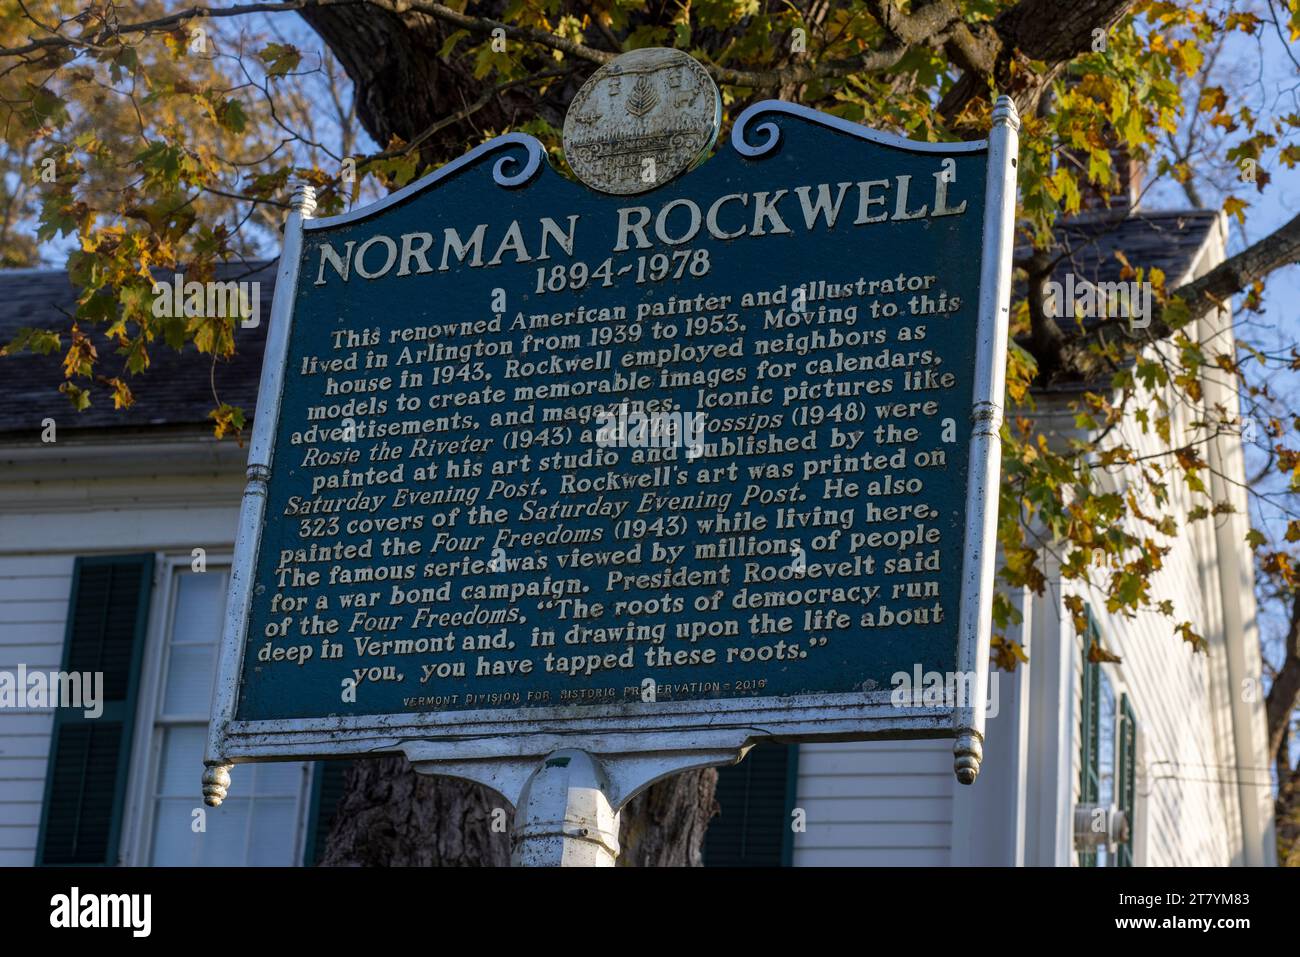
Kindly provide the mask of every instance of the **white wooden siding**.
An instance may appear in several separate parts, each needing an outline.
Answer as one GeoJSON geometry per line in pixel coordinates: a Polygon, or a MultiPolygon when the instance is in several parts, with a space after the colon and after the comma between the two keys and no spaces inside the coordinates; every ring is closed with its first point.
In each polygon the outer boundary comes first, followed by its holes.
{"type": "Polygon", "coordinates": [[[807,831],[795,835],[793,864],[797,866],[935,866],[948,864],[951,852],[953,759],[950,740],[808,744],[800,746],[796,805],[806,811],[807,831]]]}
{"type": "MultiPolygon", "coordinates": [[[[30,669],[57,669],[61,665],[64,630],[73,564],[72,556],[47,556],[27,554],[0,555],[0,670],[14,672],[20,664],[30,669]]],[[[0,866],[27,866],[33,864],[42,802],[53,712],[49,710],[0,710],[0,866]]]]}

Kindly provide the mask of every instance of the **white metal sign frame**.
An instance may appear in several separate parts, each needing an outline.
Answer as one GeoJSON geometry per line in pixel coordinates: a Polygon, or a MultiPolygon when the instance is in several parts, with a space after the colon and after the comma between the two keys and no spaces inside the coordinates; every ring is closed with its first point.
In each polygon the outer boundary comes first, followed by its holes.
{"type": "Polygon", "coordinates": [[[933,707],[895,707],[888,690],[866,693],[403,714],[250,721],[235,720],[258,553],[279,418],[281,393],[305,232],[368,218],[504,146],[525,146],[529,157],[520,170],[513,155],[497,160],[493,175],[499,185],[510,187],[527,182],[546,159],[540,142],[520,133],[499,137],[378,203],[342,216],[313,221],[314,195],[308,187],[298,190],[286,222],[269,324],[231,577],[203,776],[205,801],[216,807],[225,797],[233,764],[261,760],[292,760],[401,752],[422,772],[456,776],[486,784],[518,807],[539,762],[558,751],[593,756],[605,799],[614,811],[655,780],[686,769],[736,762],[759,738],[786,741],[953,736],[957,780],[972,784],[981,768],[988,677],[1006,342],[1008,336],[1019,119],[1013,102],[1006,96],[997,99],[988,141],[934,144],[913,142],[785,102],[764,100],[739,115],[732,133],[732,147],[745,156],[760,156],[776,147],[781,131],[770,121],[751,128],[766,140],[755,147],[744,138],[753,117],[775,113],[794,115],[876,143],[915,152],[950,154],[988,150],[976,359],[959,617],[957,668],[974,676],[972,700],[933,707]]]}

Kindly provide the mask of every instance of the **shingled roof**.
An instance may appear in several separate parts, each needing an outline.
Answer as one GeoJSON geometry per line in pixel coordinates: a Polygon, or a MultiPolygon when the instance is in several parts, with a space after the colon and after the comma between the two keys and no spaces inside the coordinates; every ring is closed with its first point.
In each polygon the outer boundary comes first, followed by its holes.
{"type": "MultiPolygon", "coordinates": [[[[115,410],[106,389],[95,390],[90,408],[77,413],[66,396],[56,390],[63,379],[61,355],[38,356],[28,352],[0,358],[0,440],[39,435],[42,420],[49,416],[57,422],[61,432],[110,429],[132,430],[160,426],[213,425],[207,414],[214,408],[213,385],[221,400],[250,412],[254,409],[275,279],[274,263],[228,264],[215,270],[218,281],[256,281],[262,283],[259,293],[261,321],[256,328],[235,328],[236,355],[214,363],[212,355],[201,355],[192,343],[179,352],[158,341],[149,348],[150,366],[143,374],[126,378],[137,398],[129,409],[115,410]]],[[[20,269],[0,271],[0,344],[10,342],[21,327],[41,328],[67,332],[74,310],[77,291],[62,270],[20,269]]],[[[98,350],[103,374],[116,375],[124,362],[99,328],[84,329],[98,350]]]]}
{"type": "MultiPolygon", "coordinates": [[[[1052,275],[1058,282],[1069,271],[1094,283],[1120,281],[1123,264],[1115,255],[1121,251],[1134,268],[1157,268],[1163,271],[1168,282],[1177,283],[1191,266],[1212,232],[1219,214],[1213,210],[1141,211],[1132,212],[1106,211],[1078,216],[1064,221],[1055,229],[1057,248],[1054,253],[1062,257],[1052,275]]],[[[1029,248],[1016,248],[1016,258],[1029,256],[1029,248]]]]}
{"type": "MultiPolygon", "coordinates": [[[[60,355],[38,356],[27,353],[0,358],[0,440],[19,440],[38,436],[44,418],[53,417],[61,430],[131,430],[155,427],[212,426],[207,414],[214,406],[212,382],[221,400],[243,408],[252,420],[275,279],[274,263],[232,264],[218,269],[217,278],[260,281],[262,323],[255,329],[236,329],[236,353],[231,359],[215,362],[189,345],[179,353],[158,342],[150,349],[151,365],[143,375],[128,379],[138,399],[130,409],[116,410],[102,389],[89,409],[77,414],[57,388],[63,379],[60,355]]],[[[1105,213],[1069,220],[1056,231],[1063,257],[1054,278],[1071,271],[1094,282],[1118,281],[1123,266],[1114,253],[1121,249],[1134,267],[1161,268],[1172,283],[1178,281],[1194,262],[1214,228],[1216,211],[1105,213]]],[[[75,306],[76,290],[61,270],[0,270],[0,343],[8,343],[23,326],[67,331],[75,306]]],[[[89,330],[107,374],[116,374],[121,360],[99,330],[89,330]]]]}
{"type": "MultiPolygon", "coordinates": [[[[1210,210],[1156,211],[1115,209],[1089,212],[1062,222],[1055,229],[1055,246],[1047,252],[1057,260],[1049,279],[1065,286],[1067,273],[1092,283],[1111,283],[1124,281],[1125,262],[1148,276],[1154,268],[1163,272],[1168,289],[1182,283],[1216,229],[1220,213],[1210,210]]],[[[1075,393],[1106,388],[1110,375],[1089,379],[1054,378],[1051,382],[1034,387],[1039,395],[1075,393]]],[[[1101,317],[1058,320],[1068,335],[1078,322],[1087,329],[1105,320],[1101,317]]],[[[1025,296],[1025,282],[1017,281],[1013,287],[1013,299],[1019,300],[1025,296]]],[[[1014,254],[1017,260],[1027,259],[1033,251],[1026,247],[1017,247],[1014,254]]]]}

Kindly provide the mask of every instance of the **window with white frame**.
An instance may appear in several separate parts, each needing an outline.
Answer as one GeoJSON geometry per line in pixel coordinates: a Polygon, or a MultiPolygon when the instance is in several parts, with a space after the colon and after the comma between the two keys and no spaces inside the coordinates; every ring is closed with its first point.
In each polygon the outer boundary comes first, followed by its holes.
{"type": "MultiPolygon", "coordinates": [[[[1116,696],[1110,681],[1104,670],[1099,670],[1097,677],[1098,683],[1096,727],[1097,752],[1095,766],[1096,782],[1096,803],[1106,807],[1116,802],[1116,696]]],[[[1095,851],[1095,867],[1115,866],[1114,853],[1103,843],[1095,851]]]]}
{"type": "Polygon", "coordinates": [[[301,863],[304,819],[307,814],[310,764],[281,762],[240,765],[235,787],[219,808],[205,808],[198,792],[230,569],[209,564],[204,572],[193,572],[187,560],[164,565],[162,632],[151,637],[149,651],[154,679],[141,699],[139,721],[146,726],[149,744],[139,759],[148,763],[140,775],[143,812],[140,828],[141,863],[152,865],[205,866],[283,866],[301,863]]]}
{"type": "Polygon", "coordinates": [[[1100,647],[1100,635],[1096,624],[1089,613],[1088,635],[1083,648],[1080,729],[1080,804],[1096,807],[1114,807],[1126,816],[1125,836],[1111,847],[1104,843],[1079,852],[1079,865],[1090,867],[1128,867],[1134,865],[1134,834],[1136,827],[1136,718],[1128,694],[1117,696],[1110,677],[1090,649],[1100,647]]]}

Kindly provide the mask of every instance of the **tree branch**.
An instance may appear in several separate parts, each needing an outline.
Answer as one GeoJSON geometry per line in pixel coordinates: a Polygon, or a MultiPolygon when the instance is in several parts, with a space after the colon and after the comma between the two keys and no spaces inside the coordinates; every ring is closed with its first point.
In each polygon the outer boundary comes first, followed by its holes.
{"type": "MultiPolygon", "coordinates": [[[[1091,48],[1095,28],[1109,29],[1137,0],[1023,0],[990,22],[967,23],[957,0],[917,0],[910,13],[903,13],[894,0],[870,0],[868,7],[889,38],[882,47],[850,57],[811,63],[790,63],[768,70],[740,70],[706,62],[705,67],[718,84],[758,89],[785,89],[819,79],[841,79],[855,74],[881,72],[895,67],[909,50],[920,45],[942,50],[964,73],[942,100],[938,111],[952,124],[972,100],[986,97],[990,83],[1015,97],[1022,111],[1030,110],[1061,66],[1091,48]],[[1046,75],[1010,68],[1014,60],[1041,60],[1049,65],[1046,75]]],[[[61,49],[102,49],[115,38],[176,28],[192,20],[236,17],[250,14],[297,11],[314,20],[331,7],[368,6],[397,16],[419,14],[482,37],[499,30],[509,39],[557,51],[574,58],[602,66],[618,54],[534,27],[516,25],[460,11],[429,0],[273,0],[219,8],[196,6],[166,16],[131,24],[106,23],[77,37],[57,35],[32,40],[26,45],[0,49],[0,57],[18,57],[61,49]]]]}
{"type": "Polygon", "coordinates": [[[1046,314],[1046,286],[1059,259],[1045,250],[1036,250],[1024,266],[1027,274],[1027,285],[1026,296],[1029,309],[1031,332],[1030,352],[1038,359],[1038,376],[1045,381],[1050,381],[1055,375],[1064,346],[1065,336],[1055,318],[1046,314]]]}
{"type": "Polygon", "coordinates": [[[368,0],[285,0],[285,2],[259,2],[224,8],[192,7],[166,16],[131,24],[107,24],[76,37],[54,36],[32,40],[24,46],[9,48],[0,47],[0,57],[17,57],[48,50],[79,48],[101,49],[116,36],[163,31],[179,26],[191,20],[226,18],[261,13],[298,11],[307,6],[355,5],[368,0]]]}
{"type": "Polygon", "coordinates": [[[971,101],[986,97],[990,82],[998,91],[1012,96],[1023,114],[1034,110],[1043,91],[1066,63],[1092,48],[1094,29],[1108,30],[1136,4],[1136,0],[1022,0],[987,24],[971,26],[969,38],[958,36],[944,48],[950,58],[965,71],[939,103],[939,113],[952,125],[971,101]],[[1047,65],[1047,71],[1039,75],[1027,69],[1012,71],[1014,62],[1041,61],[1047,65]]]}
{"type": "MultiPolygon", "coordinates": [[[[329,7],[366,5],[399,15],[411,13],[423,14],[480,36],[501,30],[507,38],[559,51],[575,58],[599,65],[607,63],[617,55],[540,29],[509,24],[491,19],[458,12],[442,4],[420,0],[284,0],[280,2],[259,2],[225,8],[191,7],[170,15],[136,23],[106,25],[77,37],[58,35],[36,39],[17,47],[0,47],[0,57],[15,57],[61,49],[102,49],[115,37],[174,29],[192,20],[235,17],[259,13],[311,11],[329,7]]],[[[867,51],[856,57],[825,62],[815,66],[796,64],[781,70],[747,71],[705,64],[707,71],[721,84],[762,88],[823,78],[841,78],[857,72],[874,72],[890,68],[899,62],[908,49],[907,44],[892,44],[880,50],[867,51]]]]}
{"type": "MultiPolygon", "coordinates": [[[[1222,307],[1230,298],[1280,267],[1300,262],[1300,214],[1282,227],[1236,255],[1229,257],[1202,276],[1173,290],[1169,295],[1185,304],[1189,319],[1194,320],[1222,307]]],[[[1119,331],[1129,322],[1127,318],[1116,318],[1104,321],[1066,343],[1058,356],[1034,356],[1042,363],[1046,362],[1085,377],[1097,371],[1100,354],[1113,354],[1115,346],[1123,340],[1122,351],[1131,352],[1172,335],[1175,330],[1168,322],[1166,315],[1169,305],[1154,309],[1150,324],[1139,338],[1119,331]]]]}

